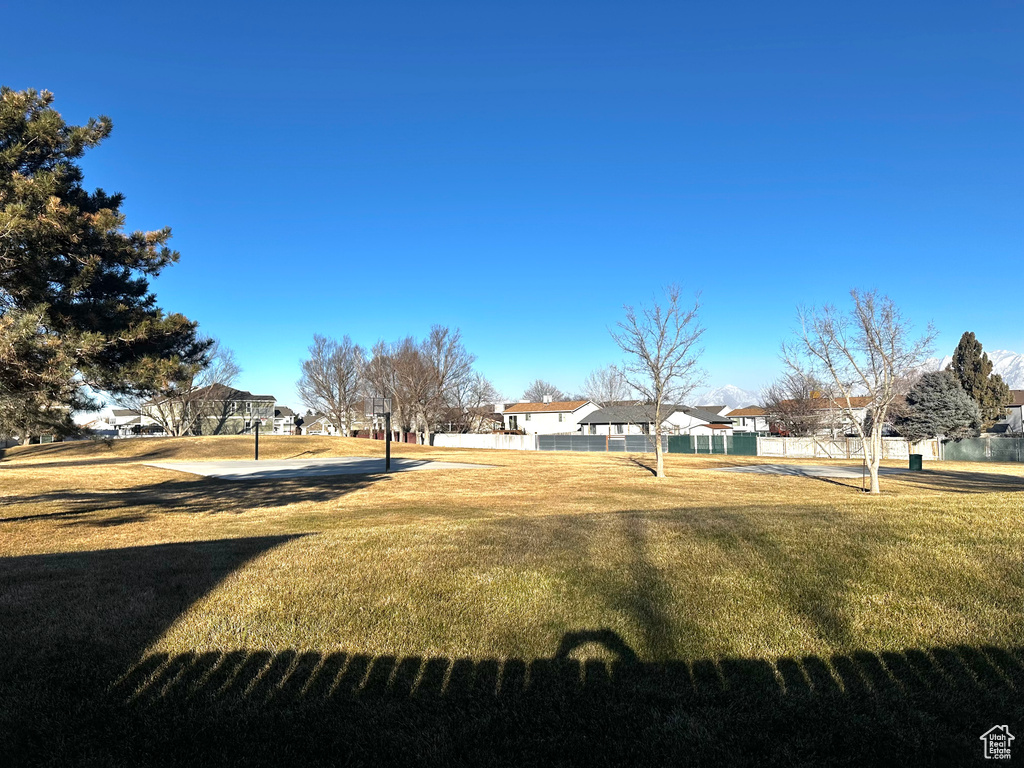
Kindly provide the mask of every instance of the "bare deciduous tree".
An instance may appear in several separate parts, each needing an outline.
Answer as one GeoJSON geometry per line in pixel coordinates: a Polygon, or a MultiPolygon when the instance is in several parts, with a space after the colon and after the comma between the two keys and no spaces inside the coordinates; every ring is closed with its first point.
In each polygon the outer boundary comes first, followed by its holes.
{"type": "Polygon", "coordinates": [[[769,423],[788,435],[797,436],[810,436],[817,433],[825,424],[826,405],[831,406],[831,400],[824,395],[824,386],[813,376],[801,370],[790,369],[761,393],[761,404],[769,423]]]}
{"type": "Polygon", "coordinates": [[[345,334],[340,342],[326,336],[314,335],[314,342],[309,348],[310,358],[301,362],[302,375],[296,386],[303,404],[313,410],[327,415],[333,422],[336,428],[346,437],[350,434],[355,413],[362,408],[364,395],[363,374],[365,363],[365,351],[345,334]]]}
{"type": "Polygon", "coordinates": [[[866,462],[870,476],[870,493],[879,494],[878,469],[882,454],[883,429],[894,405],[904,397],[917,372],[921,369],[930,354],[935,332],[930,323],[924,335],[911,340],[911,326],[891,299],[874,291],[864,292],[855,289],[851,291],[853,306],[847,314],[832,306],[800,311],[801,332],[797,341],[783,345],[784,358],[790,369],[807,371],[828,383],[830,400],[862,438],[866,462]],[[860,419],[851,400],[859,395],[868,397],[865,420],[860,419]]]}
{"type": "Polygon", "coordinates": [[[560,401],[566,399],[566,394],[554,385],[547,381],[540,379],[536,379],[527,387],[523,394],[523,399],[530,402],[543,402],[545,397],[549,397],[553,401],[560,401]]]}
{"type": "Polygon", "coordinates": [[[429,445],[432,428],[437,425],[446,408],[456,403],[458,393],[472,374],[472,367],[475,357],[467,351],[462,343],[459,328],[452,331],[445,326],[434,325],[422,348],[422,353],[424,357],[432,380],[424,410],[423,422],[424,426],[424,443],[429,445]]]}
{"type": "Polygon", "coordinates": [[[452,420],[453,409],[457,409],[466,393],[472,389],[474,356],[464,348],[459,330],[436,325],[431,328],[428,338],[418,343],[412,336],[393,343],[378,342],[374,347],[372,357],[368,363],[366,377],[368,393],[392,397],[392,421],[404,431],[419,430],[426,445],[430,443],[431,435],[442,422],[452,420]]]}
{"type": "Polygon", "coordinates": [[[500,394],[489,380],[480,373],[475,372],[464,379],[452,392],[452,400],[448,406],[449,414],[448,421],[460,431],[476,433],[492,430],[490,419],[494,412],[494,405],[502,399],[500,394]]]}
{"type": "Polygon", "coordinates": [[[118,402],[153,419],[171,436],[180,436],[202,432],[202,419],[219,419],[222,423],[227,414],[214,412],[215,402],[223,405],[229,401],[223,399],[223,387],[230,387],[241,371],[232,351],[218,340],[211,338],[204,360],[199,363],[186,367],[182,377],[168,383],[164,389],[144,402],[140,397],[128,395],[118,398],[118,402]]]}
{"type": "Polygon", "coordinates": [[[665,291],[665,301],[637,311],[631,306],[625,306],[625,319],[616,324],[620,332],[611,332],[612,337],[627,357],[623,370],[628,383],[650,407],[653,426],[656,458],[656,477],[664,477],[664,460],[661,437],[664,433],[664,418],[668,416],[668,406],[681,403],[702,380],[697,364],[702,350],[696,346],[704,331],[698,321],[699,296],[689,310],[680,305],[680,288],[672,284],[665,291]]]}
{"type": "Polygon", "coordinates": [[[584,394],[586,398],[603,407],[632,399],[632,392],[624,374],[615,364],[602,368],[596,369],[589,374],[584,382],[584,394]]]}

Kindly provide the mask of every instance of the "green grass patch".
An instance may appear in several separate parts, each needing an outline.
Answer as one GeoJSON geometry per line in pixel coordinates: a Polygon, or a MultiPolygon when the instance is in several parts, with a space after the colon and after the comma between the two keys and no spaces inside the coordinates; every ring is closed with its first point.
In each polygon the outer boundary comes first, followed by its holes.
{"type": "MultiPolygon", "coordinates": [[[[766,461],[741,457],[667,456],[668,479],[657,480],[644,468],[645,456],[496,452],[395,446],[395,455],[490,464],[494,469],[232,483],[147,467],[144,462],[247,457],[246,438],[197,438],[57,445],[9,451],[0,464],[0,725],[12,765],[285,764],[671,764],[810,765],[967,764],[981,760],[980,734],[996,723],[1024,732],[1024,467],[1011,465],[927,464],[925,472],[883,478],[883,496],[861,495],[855,481],[715,472],[714,467],[766,461]]],[[[374,441],[291,437],[260,440],[266,458],[381,454],[374,441]]]]}

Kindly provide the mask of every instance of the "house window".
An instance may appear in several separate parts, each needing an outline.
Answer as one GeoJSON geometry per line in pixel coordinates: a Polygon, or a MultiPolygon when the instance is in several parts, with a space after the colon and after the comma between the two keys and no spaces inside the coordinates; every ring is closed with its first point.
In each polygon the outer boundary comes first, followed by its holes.
{"type": "Polygon", "coordinates": [[[623,434],[624,432],[624,425],[620,423],[615,425],[615,433],[618,434],[623,434]]]}
{"type": "Polygon", "coordinates": [[[531,414],[527,413],[524,416],[524,420],[526,421],[530,421],[531,419],[531,414]]]}
{"type": "Polygon", "coordinates": [[[564,422],[565,418],[565,414],[563,413],[559,413],[558,416],[558,421],[560,422],[564,422]]]}
{"type": "Polygon", "coordinates": [[[596,424],[590,424],[589,427],[589,434],[593,435],[597,434],[596,424]]]}

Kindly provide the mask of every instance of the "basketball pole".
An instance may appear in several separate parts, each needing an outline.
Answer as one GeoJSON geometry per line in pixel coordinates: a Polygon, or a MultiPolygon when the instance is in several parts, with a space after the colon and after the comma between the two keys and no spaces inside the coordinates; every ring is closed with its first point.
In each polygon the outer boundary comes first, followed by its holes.
{"type": "Polygon", "coordinates": [[[391,451],[390,447],[391,443],[391,413],[386,411],[385,416],[386,437],[385,442],[385,470],[386,472],[390,471],[391,451]]]}

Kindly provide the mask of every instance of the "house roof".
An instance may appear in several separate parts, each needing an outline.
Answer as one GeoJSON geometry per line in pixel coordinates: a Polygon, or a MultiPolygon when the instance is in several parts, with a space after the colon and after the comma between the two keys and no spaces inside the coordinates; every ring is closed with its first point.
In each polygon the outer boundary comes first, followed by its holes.
{"type": "MultiPolygon", "coordinates": [[[[579,424],[625,424],[632,423],[641,424],[653,422],[653,406],[640,404],[632,405],[609,406],[593,412],[580,420],[579,424]]],[[[680,411],[693,418],[712,424],[721,424],[724,429],[732,426],[731,420],[699,407],[666,404],[662,406],[662,420],[666,420],[674,413],[680,411]]]]}
{"type": "Polygon", "coordinates": [[[550,412],[572,412],[592,402],[588,400],[574,400],[572,401],[556,401],[548,403],[517,403],[510,406],[505,409],[505,413],[527,413],[550,412]]]}
{"type": "Polygon", "coordinates": [[[120,409],[114,408],[111,413],[116,417],[137,416],[139,415],[139,411],[131,409],[120,409]]]}
{"type": "MultiPolygon", "coordinates": [[[[255,395],[248,391],[238,389],[221,384],[217,383],[198,389],[193,392],[195,397],[217,402],[232,401],[260,401],[273,402],[277,399],[271,395],[255,395]]],[[[165,401],[169,398],[159,396],[148,401],[145,405],[155,405],[165,401]]]]}
{"type": "Polygon", "coordinates": [[[294,417],[295,415],[294,411],[284,406],[280,406],[275,409],[275,417],[280,417],[285,418],[290,417],[294,417]]]}
{"type": "Polygon", "coordinates": [[[730,418],[737,417],[754,417],[766,415],[766,411],[762,408],[755,406],[751,406],[733,410],[726,414],[725,415],[730,418]]]}
{"type": "Polygon", "coordinates": [[[1024,390],[1010,390],[1013,400],[1010,404],[1010,406],[1024,406],[1024,390]]]}
{"type": "Polygon", "coordinates": [[[702,410],[717,414],[721,414],[728,407],[725,405],[710,405],[704,404],[696,406],[696,407],[702,410]]]}
{"type": "Polygon", "coordinates": [[[706,422],[710,424],[722,424],[731,425],[731,420],[727,416],[723,416],[700,407],[679,406],[676,410],[680,410],[687,415],[706,422]]]}
{"type": "Polygon", "coordinates": [[[217,383],[205,388],[197,389],[197,394],[202,393],[200,396],[220,401],[244,400],[259,401],[275,401],[276,397],[269,395],[256,395],[248,391],[238,389],[217,383]]]}
{"type": "MultiPolygon", "coordinates": [[[[644,424],[653,422],[653,406],[637,405],[613,405],[594,411],[578,421],[582,424],[644,424]]],[[[663,406],[663,420],[668,418],[674,412],[680,408],[676,406],[663,406]]]]}

